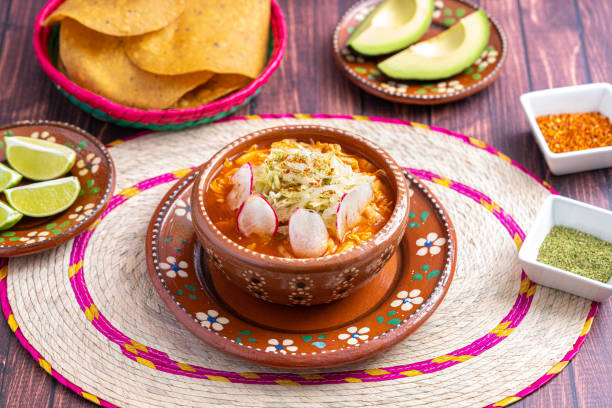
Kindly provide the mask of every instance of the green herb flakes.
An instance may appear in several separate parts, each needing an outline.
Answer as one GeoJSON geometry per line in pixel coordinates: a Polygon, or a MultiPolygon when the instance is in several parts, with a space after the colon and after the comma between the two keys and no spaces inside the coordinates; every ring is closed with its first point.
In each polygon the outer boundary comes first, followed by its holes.
{"type": "Polygon", "coordinates": [[[585,233],[566,227],[554,226],[546,237],[539,250],[537,261],[604,283],[608,282],[612,276],[612,242],[607,242],[585,233]]]}

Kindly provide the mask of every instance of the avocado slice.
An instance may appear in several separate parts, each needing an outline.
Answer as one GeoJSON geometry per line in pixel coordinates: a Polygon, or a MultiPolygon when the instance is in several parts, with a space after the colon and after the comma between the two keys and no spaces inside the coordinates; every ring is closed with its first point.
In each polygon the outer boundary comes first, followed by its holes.
{"type": "Polygon", "coordinates": [[[484,11],[479,10],[461,19],[453,26],[436,36],[425,41],[420,42],[380,62],[377,67],[389,77],[398,79],[435,80],[450,77],[461,72],[472,64],[481,54],[488,43],[490,32],[490,24],[484,11]]]}
{"type": "Polygon", "coordinates": [[[383,0],[359,25],[347,41],[347,45],[351,46],[356,51],[365,55],[380,55],[399,50],[406,47],[419,39],[431,24],[434,7],[434,0],[383,0]]]}

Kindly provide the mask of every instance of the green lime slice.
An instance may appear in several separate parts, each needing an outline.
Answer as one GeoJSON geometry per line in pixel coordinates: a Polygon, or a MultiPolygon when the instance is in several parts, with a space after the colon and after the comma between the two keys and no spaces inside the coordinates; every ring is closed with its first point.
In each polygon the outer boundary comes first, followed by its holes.
{"type": "Polygon", "coordinates": [[[8,201],[11,206],[25,215],[33,217],[45,217],[59,213],[67,209],[74,203],[78,196],[80,189],[80,185],[77,178],[72,176],[54,180],[30,184],[25,186],[17,187],[5,190],[5,195],[8,201]]]}
{"type": "Polygon", "coordinates": [[[5,230],[10,228],[16,224],[24,215],[18,211],[14,210],[13,208],[1,201],[0,202],[0,230],[5,230]]]}
{"type": "Polygon", "coordinates": [[[75,162],[76,158],[76,152],[68,147],[44,140],[18,136],[5,137],[7,161],[12,167],[28,179],[39,181],[55,179],[65,174],[71,169],[75,162]]]}
{"type": "Polygon", "coordinates": [[[18,184],[22,179],[22,175],[6,166],[0,163],[0,192],[6,189],[14,186],[18,184]]]}

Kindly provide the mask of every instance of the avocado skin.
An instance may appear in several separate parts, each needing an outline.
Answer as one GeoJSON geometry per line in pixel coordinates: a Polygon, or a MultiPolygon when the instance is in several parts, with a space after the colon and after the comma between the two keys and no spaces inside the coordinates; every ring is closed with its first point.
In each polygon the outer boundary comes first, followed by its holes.
{"type": "MultiPolygon", "coordinates": [[[[369,28],[371,21],[375,18],[377,14],[390,0],[382,0],[357,27],[347,41],[347,45],[360,54],[367,56],[374,56],[383,55],[403,49],[418,40],[425,32],[431,24],[434,7],[434,0],[405,0],[425,4],[420,6],[414,5],[418,10],[425,9],[427,14],[419,16],[424,20],[414,30],[404,33],[400,36],[396,35],[388,35],[384,42],[373,44],[369,44],[359,40],[359,36],[369,28]]],[[[403,31],[401,26],[395,31],[403,31]]]]}
{"type": "MultiPolygon", "coordinates": [[[[452,52],[445,56],[431,58],[421,56],[411,51],[411,47],[380,62],[377,66],[379,70],[389,77],[396,79],[409,80],[436,80],[451,77],[460,73],[472,64],[481,54],[489,41],[490,31],[490,24],[483,10],[478,10],[462,19],[452,27],[432,38],[426,42],[436,43],[436,39],[463,22],[468,18],[473,17],[467,21],[476,20],[478,25],[475,29],[482,32],[473,38],[469,47],[465,47],[461,54],[456,54],[460,51],[452,52]]],[[[469,24],[465,30],[470,31],[469,24]]]]}

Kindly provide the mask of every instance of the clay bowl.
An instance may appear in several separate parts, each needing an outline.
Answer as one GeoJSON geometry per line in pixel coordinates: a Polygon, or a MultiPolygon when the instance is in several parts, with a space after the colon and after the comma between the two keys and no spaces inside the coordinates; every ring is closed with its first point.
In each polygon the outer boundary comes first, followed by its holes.
{"type": "Polygon", "coordinates": [[[312,305],[330,302],[347,296],[365,284],[379,272],[395,251],[406,229],[409,210],[408,185],[400,167],[388,154],[375,144],[365,139],[334,128],[315,125],[295,125],[264,129],[239,138],[216,153],[210,161],[202,165],[191,195],[191,211],[196,235],[205,252],[219,272],[238,287],[252,295],[274,303],[289,305],[312,305]],[[253,144],[264,145],[287,138],[305,142],[318,141],[340,144],[344,151],[364,157],[385,172],[395,198],[395,206],[388,221],[374,237],[358,246],[342,253],[314,258],[303,259],[283,258],[255,252],[240,245],[227,237],[214,225],[207,212],[206,203],[207,188],[227,158],[232,159],[244,153],[253,144]],[[266,281],[266,293],[256,292],[260,281],[266,281]]]}

